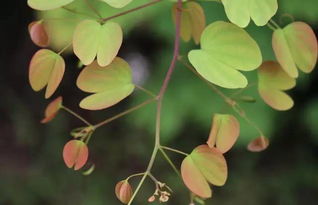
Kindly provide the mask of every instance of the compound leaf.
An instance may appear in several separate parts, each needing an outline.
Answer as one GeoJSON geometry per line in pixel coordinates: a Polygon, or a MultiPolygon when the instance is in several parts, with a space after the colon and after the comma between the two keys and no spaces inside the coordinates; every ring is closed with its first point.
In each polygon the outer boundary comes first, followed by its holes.
{"type": "Polygon", "coordinates": [[[246,87],[248,83],[246,77],[237,70],[250,71],[255,69],[262,63],[262,56],[259,48],[256,42],[250,37],[246,31],[230,23],[218,21],[211,24],[203,31],[201,38],[201,50],[193,50],[189,52],[188,56],[191,63],[200,75],[210,82],[225,88],[242,88],[246,87]]]}
{"type": "Polygon", "coordinates": [[[244,28],[245,27],[249,24],[251,17],[255,24],[259,26],[263,26],[267,24],[270,19],[274,16],[277,11],[278,7],[277,0],[238,0],[222,0],[227,16],[231,22],[239,26],[244,28]]]}
{"type": "Polygon", "coordinates": [[[98,65],[96,61],[95,61],[90,65],[84,68],[80,74],[77,80],[77,86],[82,90],[94,94],[87,97],[83,99],[80,103],[80,107],[90,110],[98,110],[107,108],[119,102],[128,96],[132,93],[134,89],[134,85],[132,82],[132,76],[131,69],[128,63],[122,59],[117,56],[112,63],[106,67],[102,67],[98,65]]]}
{"type": "Polygon", "coordinates": [[[106,66],[110,64],[117,55],[122,43],[123,39],[123,33],[121,28],[118,23],[111,22],[107,22],[102,25],[96,21],[90,20],[84,20],[77,26],[74,33],[73,42],[73,46],[74,52],[84,65],[88,65],[92,63],[97,55],[97,61],[100,66],[106,66]]]}

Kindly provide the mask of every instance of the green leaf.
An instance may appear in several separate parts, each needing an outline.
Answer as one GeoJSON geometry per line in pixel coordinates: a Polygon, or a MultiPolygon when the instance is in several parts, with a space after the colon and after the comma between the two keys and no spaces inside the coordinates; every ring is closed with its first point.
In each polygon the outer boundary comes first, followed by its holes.
{"type": "Polygon", "coordinates": [[[186,157],[182,163],[181,168],[181,172],[183,180],[186,186],[195,194],[203,198],[210,198],[212,195],[211,187],[210,189],[208,182],[214,185],[219,186],[223,186],[227,178],[227,165],[225,160],[221,152],[215,148],[211,148],[207,145],[200,145],[193,150],[191,154],[186,157]]]}
{"type": "Polygon", "coordinates": [[[191,50],[188,56],[190,61],[200,75],[210,82],[225,88],[243,88],[247,86],[248,82],[244,75],[237,70],[250,71],[255,69],[262,63],[262,56],[259,48],[256,42],[250,37],[246,31],[232,24],[221,21],[217,21],[217,22],[210,24],[204,31],[201,37],[201,50],[191,50]]]}
{"type": "Polygon", "coordinates": [[[29,81],[33,90],[38,91],[42,90],[47,85],[45,96],[45,98],[48,98],[53,95],[53,94],[59,85],[63,77],[65,69],[65,63],[63,58],[58,54],[50,50],[46,49],[42,49],[36,52],[31,61],[29,69],[29,81]]]}
{"type": "Polygon", "coordinates": [[[122,8],[129,4],[132,0],[101,0],[105,2],[111,6],[115,8],[122,8]]]}
{"type": "Polygon", "coordinates": [[[28,0],[28,5],[32,8],[38,10],[50,10],[54,9],[59,8],[68,4],[69,4],[75,0],[28,0]]]}
{"type": "Polygon", "coordinates": [[[270,19],[274,16],[277,11],[278,7],[277,0],[226,0],[222,0],[223,6],[224,4],[225,11],[230,21],[235,24],[239,26],[244,28],[245,27],[249,24],[251,17],[257,26],[263,26],[267,24],[270,19]]]}
{"type": "Polygon", "coordinates": [[[90,20],[84,20],[79,24],[75,30],[73,40],[73,44],[74,52],[83,63],[84,65],[88,65],[92,63],[97,55],[97,61],[100,66],[106,66],[110,64],[117,55],[122,43],[123,39],[123,33],[121,28],[118,23],[111,22],[107,22],[102,25],[96,21],[90,20]]]}
{"type": "Polygon", "coordinates": [[[301,22],[295,22],[288,25],[283,29],[278,29],[274,31],[272,42],[273,47],[277,60],[281,65],[288,75],[294,78],[298,78],[298,72],[297,67],[301,70],[306,73],[310,73],[314,68],[316,64],[317,60],[317,39],[311,27],[305,23],[301,22]]]}
{"type": "Polygon", "coordinates": [[[213,121],[210,134],[207,143],[210,147],[216,147],[220,152],[224,153],[230,150],[235,143],[239,135],[240,129],[240,125],[238,121],[234,116],[225,114],[215,114],[213,118],[213,121]]]}
{"type": "Polygon", "coordinates": [[[119,102],[128,96],[132,93],[134,89],[134,85],[132,82],[132,75],[130,66],[127,62],[120,58],[116,57],[113,62],[109,65],[105,67],[100,67],[95,60],[91,65],[90,65],[83,69],[79,76],[77,80],[77,86],[82,90],[94,94],[87,97],[83,99],[80,103],[80,107],[90,110],[98,110],[107,108],[119,102]]]}
{"type": "Polygon", "coordinates": [[[259,93],[262,98],[268,105],[277,110],[281,110],[281,111],[290,109],[294,104],[292,98],[282,91],[288,90],[292,88],[296,85],[296,81],[285,73],[282,68],[277,62],[271,61],[267,61],[262,64],[258,71],[258,75],[259,79],[258,88],[259,93]]]}

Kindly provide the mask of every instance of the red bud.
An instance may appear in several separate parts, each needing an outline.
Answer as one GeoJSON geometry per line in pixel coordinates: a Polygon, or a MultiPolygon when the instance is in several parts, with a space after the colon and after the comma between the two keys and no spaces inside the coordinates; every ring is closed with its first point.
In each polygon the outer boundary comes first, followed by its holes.
{"type": "Polygon", "coordinates": [[[123,180],[123,181],[118,182],[115,188],[115,193],[118,199],[124,204],[128,204],[132,196],[133,192],[131,187],[127,180],[123,180]]]}
{"type": "Polygon", "coordinates": [[[74,170],[78,170],[84,166],[88,158],[88,149],[87,145],[83,142],[78,140],[71,140],[64,146],[63,155],[63,157],[64,161],[68,168],[74,168],[74,170]]]}

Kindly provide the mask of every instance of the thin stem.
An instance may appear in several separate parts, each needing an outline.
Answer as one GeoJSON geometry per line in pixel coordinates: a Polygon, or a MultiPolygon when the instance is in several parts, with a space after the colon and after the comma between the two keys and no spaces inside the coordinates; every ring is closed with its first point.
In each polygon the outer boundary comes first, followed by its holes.
{"type": "Polygon", "coordinates": [[[148,175],[155,184],[159,184],[160,183],[149,171],[148,175]]]}
{"type": "Polygon", "coordinates": [[[277,29],[269,23],[266,24],[271,30],[275,31],[277,29]]]}
{"type": "Polygon", "coordinates": [[[153,5],[163,0],[154,0],[150,2],[145,4],[129,10],[125,11],[109,17],[101,19],[102,22],[105,22],[114,18],[116,18],[132,12],[148,7],[153,5]]]}
{"type": "Polygon", "coordinates": [[[131,175],[129,177],[128,176],[126,180],[128,181],[129,180],[134,177],[141,176],[142,176],[146,173],[142,172],[144,173],[139,173],[131,175]]]}
{"type": "Polygon", "coordinates": [[[280,26],[272,19],[270,19],[270,23],[271,23],[278,29],[280,29],[280,26]]]}
{"type": "Polygon", "coordinates": [[[60,55],[72,45],[72,42],[70,43],[59,51],[58,54],[59,55],[60,55]]]}
{"type": "Polygon", "coordinates": [[[78,114],[73,111],[72,110],[68,108],[63,105],[62,108],[63,109],[80,120],[86,124],[87,125],[91,127],[92,127],[92,124],[90,123],[78,114]]]}
{"type": "Polygon", "coordinates": [[[256,129],[258,133],[262,136],[264,136],[264,135],[260,128],[253,122],[248,118],[244,110],[240,107],[238,103],[231,98],[227,96],[220,90],[215,86],[209,82],[196,72],[194,68],[190,65],[185,62],[180,58],[179,57],[179,61],[189,69],[193,72],[201,79],[206,83],[207,83],[212,90],[222,98],[223,98],[226,103],[241,117],[251,126],[256,129]]]}
{"type": "Polygon", "coordinates": [[[94,128],[96,129],[115,120],[132,112],[137,110],[154,101],[155,101],[155,98],[151,98],[153,99],[150,99],[134,107],[127,110],[116,115],[101,122],[95,125],[94,128]]]}
{"type": "MultiPolygon", "coordinates": [[[[177,5],[176,24],[175,29],[176,27],[175,38],[173,56],[168,70],[157,98],[158,101],[157,106],[156,122],[155,143],[154,148],[149,162],[145,173],[138,185],[129,202],[128,205],[131,205],[134,199],[138,193],[144,182],[146,178],[148,173],[150,173],[152,168],[159,149],[160,147],[160,133],[161,115],[161,111],[163,98],[168,85],[175,67],[176,62],[178,58],[180,46],[180,30],[181,24],[182,4],[182,0],[178,0],[177,5]]],[[[161,0],[157,0],[152,3],[156,3],[160,1],[161,0]]]]}
{"type": "Polygon", "coordinates": [[[147,89],[141,86],[137,85],[135,85],[135,87],[147,94],[152,97],[154,98],[158,97],[156,95],[147,89]]]}
{"type": "Polygon", "coordinates": [[[162,149],[177,153],[185,156],[188,156],[188,154],[179,150],[164,146],[161,146],[162,149]]]}
{"type": "Polygon", "coordinates": [[[60,7],[67,11],[75,14],[80,15],[94,19],[96,19],[96,17],[92,16],[89,14],[81,12],[76,11],[76,10],[69,8],[68,8],[64,6],[65,7],[60,7]]]}
{"type": "Polygon", "coordinates": [[[93,6],[89,0],[84,0],[87,6],[100,18],[102,18],[102,17],[98,10],[93,6]]]}
{"type": "Polygon", "coordinates": [[[162,148],[161,146],[159,149],[162,154],[166,160],[170,165],[175,172],[180,178],[181,176],[181,175],[179,171],[174,164],[170,158],[162,148]]]}

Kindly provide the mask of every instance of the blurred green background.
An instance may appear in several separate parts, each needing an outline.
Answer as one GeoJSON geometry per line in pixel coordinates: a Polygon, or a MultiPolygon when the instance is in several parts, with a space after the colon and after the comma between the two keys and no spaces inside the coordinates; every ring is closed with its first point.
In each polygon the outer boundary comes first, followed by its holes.
{"type": "MultiPolygon", "coordinates": [[[[62,111],[54,121],[46,125],[39,124],[48,101],[44,100],[43,93],[36,93],[31,90],[28,81],[28,64],[31,57],[37,49],[28,38],[27,26],[33,19],[44,18],[49,25],[54,44],[53,49],[57,51],[69,42],[75,25],[85,17],[72,14],[62,9],[43,13],[38,13],[27,7],[26,1],[11,0],[1,7],[1,53],[2,73],[0,77],[0,205],[7,205],[86,205],[121,204],[114,196],[114,185],[131,174],[144,171],[150,157],[153,145],[155,121],[155,105],[150,105],[124,118],[118,120],[96,131],[89,145],[90,151],[89,163],[95,163],[97,169],[89,176],[84,176],[65,167],[62,157],[62,150],[65,143],[71,138],[69,134],[71,129],[82,126],[81,122],[62,111]]],[[[241,103],[253,122],[257,123],[271,141],[270,147],[262,153],[251,153],[246,150],[247,143],[258,135],[256,130],[241,120],[241,135],[233,150],[226,154],[229,170],[229,177],[225,187],[214,188],[214,196],[206,204],[231,205],[235,204],[254,205],[314,205],[318,203],[318,71],[314,70],[310,75],[302,75],[297,81],[297,87],[288,93],[295,99],[295,106],[292,110],[285,112],[274,111],[262,102],[258,95],[256,86],[251,87],[241,94],[255,97],[257,101],[253,104],[241,103]]],[[[213,112],[231,113],[230,109],[202,82],[182,65],[178,64],[165,97],[162,118],[162,144],[188,152],[198,145],[205,143],[209,133],[213,112]]],[[[119,55],[128,61],[133,67],[135,82],[157,93],[171,59],[174,36],[174,27],[171,16],[171,2],[166,0],[150,8],[115,19],[123,25],[125,40],[119,55]]],[[[81,110],[77,104],[86,94],[76,89],[75,82],[80,71],[76,57],[70,54],[65,56],[67,67],[64,79],[55,96],[63,95],[64,104],[87,118],[90,122],[99,122],[144,100],[147,96],[137,91],[131,97],[112,108],[97,112],[81,110]]],[[[279,11],[275,19],[282,27],[290,22],[290,18],[280,18],[289,14],[296,20],[308,22],[317,32],[318,20],[318,0],[279,0],[279,11]]],[[[166,183],[175,191],[168,204],[179,205],[190,204],[187,189],[166,162],[159,155],[152,173],[166,183]]],[[[253,23],[246,29],[257,41],[262,49],[264,60],[274,59],[271,47],[271,30],[267,27],[256,28],[253,23]]],[[[214,2],[201,2],[205,10],[208,23],[218,20],[227,20],[222,5],[214,2]]],[[[147,204],[147,200],[154,190],[154,185],[147,180],[134,204],[147,204]]],[[[93,0],[94,5],[107,17],[120,11],[112,9],[98,0],[93,0]]],[[[88,12],[82,0],[77,0],[67,7],[88,12]]],[[[185,56],[189,50],[197,47],[191,42],[181,44],[181,54],[185,56]]],[[[256,72],[247,73],[251,85],[257,83],[256,72]]],[[[134,0],[125,10],[147,2],[149,0],[134,0]]],[[[179,156],[169,153],[178,167],[183,159],[179,156]]]]}

